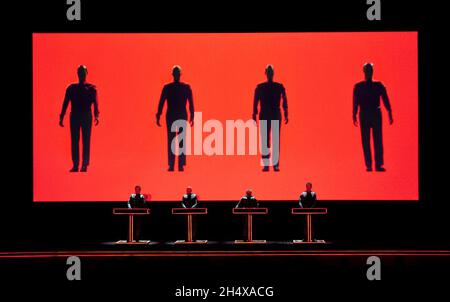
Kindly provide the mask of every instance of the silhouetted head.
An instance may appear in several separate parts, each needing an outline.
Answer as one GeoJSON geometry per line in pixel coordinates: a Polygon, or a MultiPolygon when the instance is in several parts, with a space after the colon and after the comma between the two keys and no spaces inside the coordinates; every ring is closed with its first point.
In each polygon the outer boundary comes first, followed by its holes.
{"type": "Polygon", "coordinates": [[[311,192],[312,188],[312,183],[308,182],[307,184],[306,182],[306,190],[307,192],[311,192]]]}
{"type": "Polygon", "coordinates": [[[363,73],[364,71],[366,81],[371,81],[373,76],[373,64],[371,63],[365,63],[363,67],[363,73]]]}
{"type": "Polygon", "coordinates": [[[268,81],[273,81],[274,71],[273,66],[269,64],[269,65],[266,66],[265,73],[268,81]]]}
{"type": "Polygon", "coordinates": [[[186,193],[189,194],[193,193],[192,192],[192,187],[190,186],[189,185],[186,189],[186,193]]]}
{"type": "Polygon", "coordinates": [[[246,196],[251,197],[252,195],[252,189],[247,189],[246,192],[246,196]]]}
{"type": "Polygon", "coordinates": [[[79,82],[82,83],[86,82],[87,72],[88,74],[87,67],[83,65],[80,65],[77,70],[78,78],[79,78],[79,82]]]}
{"type": "Polygon", "coordinates": [[[135,194],[140,194],[141,192],[141,187],[138,185],[136,185],[135,188],[135,194]]]}
{"type": "Polygon", "coordinates": [[[176,82],[180,81],[181,73],[181,67],[179,65],[175,65],[172,70],[172,73],[174,81],[176,82]]]}

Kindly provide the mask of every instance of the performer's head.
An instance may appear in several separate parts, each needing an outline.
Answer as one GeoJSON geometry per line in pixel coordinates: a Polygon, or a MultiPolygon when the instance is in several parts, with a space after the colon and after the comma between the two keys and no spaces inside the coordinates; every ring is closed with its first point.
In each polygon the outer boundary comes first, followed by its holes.
{"type": "Polygon", "coordinates": [[[136,185],[135,188],[135,194],[140,194],[141,192],[141,187],[138,185],[136,185]]]}
{"type": "Polygon", "coordinates": [[[189,194],[193,193],[192,192],[192,187],[190,186],[189,185],[186,189],[186,193],[189,194]]]}
{"type": "Polygon", "coordinates": [[[371,81],[373,76],[373,64],[371,63],[365,63],[363,67],[363,73],[364,71],[366,81],[371,81]]]}
{"type": "Polygon", "coordinates": [[[79,78],[79,82],[82,83],[86,82],[87,72],[88,74],[87,67],[83,65],[80,65],[77,70],[78,78],[79,78]]]}
{"type": "Polygon", "coordinates": [[[266,76],[268,81],[273,81],[274,71],[273,66],[269,64],[269,65],[266,66],[265,71],[266,76]]]}
{"type": "Polygon", "coordinates": [[[312,183],[308,182],[306,184],[306,190],[307,192],[311,192],[312,188],[312,183]]]}
{"type": "Polygon", "coordinates": [[[246,190],[246,196],[248,196],[248,197],[252,196],[252,188],[251,190],[250,188],[246,190]]]}
{"type": "Polygon", "coordinates": [[[181,67],[179,65],[175,65],[174,67],[173,65],[172,72],[173,78],[175,82],[176,82],[180,81],[181,73],[181,67]]]}

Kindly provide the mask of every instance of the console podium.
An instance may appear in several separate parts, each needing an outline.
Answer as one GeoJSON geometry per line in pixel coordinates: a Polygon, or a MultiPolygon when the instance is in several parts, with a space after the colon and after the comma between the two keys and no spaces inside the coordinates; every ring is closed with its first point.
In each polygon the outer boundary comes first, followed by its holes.
{"type": "Polygon", "coordinates": [[[327,214],[327,208],[292,208],[291,213],[294,215],[305,215],[306,217],[306,222],[305,239],[303,240],[293,240],[293,243],[298,244],[308,244],[325,243],[325,241],[323,240],[313,240],[312,216],[313,215],[320,215],[327,214]]]}
{"type": "Polygon", "coordinates": [[[253,229],[253,215],[266,215],[268,212],[268,208],[262,208],[258,207],[258,208],[254,207],[256,208],[233,208],[233,209],[232,213],[236,215],[247,215],[247,240],[235,240],[236,245],[237,244],[262,244],[266,243],[266,240],[253,240],[253,233],[252,235],[253,229]]]}
{"type": "Polygon", "coordinates": [[[126,240],[120,240],[115,243],[118,244],[128,244],[132,245],[141,244],[149,244],[151,240],[143,240],[135,241],[134,238],[134,216],[137,215],[149,215],[150,213],[150,209],[146,208],[114,208],[113,210],[113,214],[116,215],[128,215],[129,219],[128,234],[128,239],[126,240]]]}
{"type": "Polygon", "coordinates": [[[206,244],[208,240],[194,240],[193,238],[192,221],[193,215],[203,215],[207,214],[207,208],[172,208],[172,214],[175,215],[185,215],[187,218],[187,239],[185,240],[179,240],[175,241],[175,244],[206,244]]]}

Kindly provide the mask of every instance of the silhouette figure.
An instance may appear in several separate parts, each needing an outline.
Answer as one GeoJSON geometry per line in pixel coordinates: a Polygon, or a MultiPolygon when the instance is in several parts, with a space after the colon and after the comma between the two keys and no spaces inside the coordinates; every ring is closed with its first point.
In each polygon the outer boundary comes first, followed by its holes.
{"type": "Polygon", "coordinates": [[[79,82],[71,85],[67,88],[60,115],[59,126],[64,127],[63,119],[70,101],[71,105],[70,120],[71,143],[71,147],[73,166],[70,172],[78,172],[79,164],[79,150],[80,130],[82,135],[82,141],[83,147],[81,172],[87,172],[87,168],[90,160],[90,141],[92,125],[92,115],[91,108],[93,103],[94,109],[95,125],[97,126],[99,122],[99,113],[96,87],[92,84],[86,82],[87,73],[88,73],[86,66],[80,65],[77,71],[79,82]]]}
{"type": "Polygon", "coordinates": [[[300,207],[305,208],[310,208],[314,207],[317,199],[317,195],[316,193],[312,191],[312,185],[309,181],[307,184],[306,182],[306,191],[302,192],[300,196],[299,205],[300,207]]]}
{"type": "MultiPolygon", "coordinates": [[[[252,190],[251,189],[247,189],[246,191],[246,195],[242,197],[238,203],[235,207],[236,208],[250,208],[259,207],[259,204],[256,199],[252,194],[252,190]]],[[[243,227],[243,235],[244,241],[247,241],[247,237],[248,231],[247,227],[243,227]]],[[[248,222],[248,218],[247,215],[243,215],[244,217],[244,222],[246,226],[248,222]]]]}
{"type": "Polygon", "coordinates": [[[354,86],[353,97],[353,124],[358,127],[357,115],[359,108],[359,115],[362,144],[366,168],[367,171],[372,171],[371,138],[371,131],[373,137],[375,164],[376,171],[382,172],[386,171],[384,167],[382,132],[382,115],[380,105],[380,97],[384,105],[388,112],[390,125],[393,125],[393,117],[390,103],[386,89],[382,83],[373,81],[373,65],[367,62],[363,67],[363,71],[365,75],[365,80],[358,83],[354,86]]]}
{"type": "MultiPolygon", "coordinates": [[[[128,208],[144,208],[148,207],[148,205],[146,201],[145,196],[141,194],[141,188],[138,184],[135,187],[135,193],[131,194],[128,201],[128,208]]],[[[142,217],[139,216],[141,215],[134,215],[134,239],[138,242],[141,234],[142,222],[142,217]]]]}
{"type": "MultiPolygon", "coordinates": [[[[252,119],[256,121],[256,117],[258,113],[258,104],[260,104],[260,111],[259,115],[261,140],[263,146],[265,145],[269,148],[274,145],[273,153],[277,152],[276,159],[272,154],[272,163],[274,171],[279,171],[280,130],[281,126],[281,119],[280,100],[283,99],[282,105],[284,113],[285,124],[288,124],[288,107],[286,94],[284,86],[281,83],[273,82],[274,72],[273,65],[268,65],[265,70],[267,81],[263,83],[258,84],[255,90],[254,97],[252,119]],[[278,131],[275,131],[272,127],[273,123],[278,126],[278,131]],[[278,140],[278,144],[273,142],[274,138],[278,140]],[[263,126],[263,121],[266,121],[266,127],[263,126]],[[268,138],[266,143],[263,137],[268,138]],[[278,150],[274,150],[276,146],[278,150]]],[[[263,172],[269,171],[271,156],[270,151],[265,155],[263,151],[262,158],[263,166],[263,172]]]]}
{"type": "Polygon", "coordinates": [[[161,126],[160,121],[160,117],[162,113],[165,101],[167,101],[166,119],[167,133],[168,140],[167,141],[169,171],[174,171],[175,159],[175,154],[171,147],[176,137],[178,140],[177,144],[179,152],[178,161],[178,170],[183,171],[186,164],[186,156],[184,150],[183,143],[186,137],[187,117],[186,103],[189,102],[189,122],[191,126],[193,126],[194,120],[194,108],[192,91],[189,85],[180,81],[181,73],[181,67],[177,65],[172,68],[173,82],[165,85],[163,88],[158,106],[156,117],[157,126],[161,126]],[[176,121],[178,121],[175,131],[172,131],[172,124],[176,121]],[[179,123],[180,120],[185,122],[179,123]]]}

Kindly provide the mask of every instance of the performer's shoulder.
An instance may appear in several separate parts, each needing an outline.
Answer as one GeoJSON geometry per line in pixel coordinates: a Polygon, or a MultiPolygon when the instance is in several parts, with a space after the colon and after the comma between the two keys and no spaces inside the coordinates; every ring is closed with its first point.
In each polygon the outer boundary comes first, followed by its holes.
{"type": "Polygon", "coordinates": [[[191,88],[189,84],[184,82],[180,82],[180,86],[181,85],[186,88],[189,89],[191,88]]]}
{"type": "Polygon", "coordinates": [[[96,85],[95,85],[91,83],[87,83],[85,84],[89,89],[94,90],[98,89],[97,88],[96,85]]]}
{"type": "Polygon", "coordinates": [[[283,84],[279,82],[274,82],[275,85],[281,88],[284,88],[283,84]]]}
{"type": "Polygon", "coordinates": [[[357,88],[361,87],[365,85],[366,81],[361,81],[359,83],[358,81],[355,85],[354,84],[355,88],[357,88]]]}
{"type": "Polygon", "coordinates": [[[374,83],[374,84],[381,88],[384,88],[385,87],[381,81],[377,81],[375,82],[374,83]]]}

